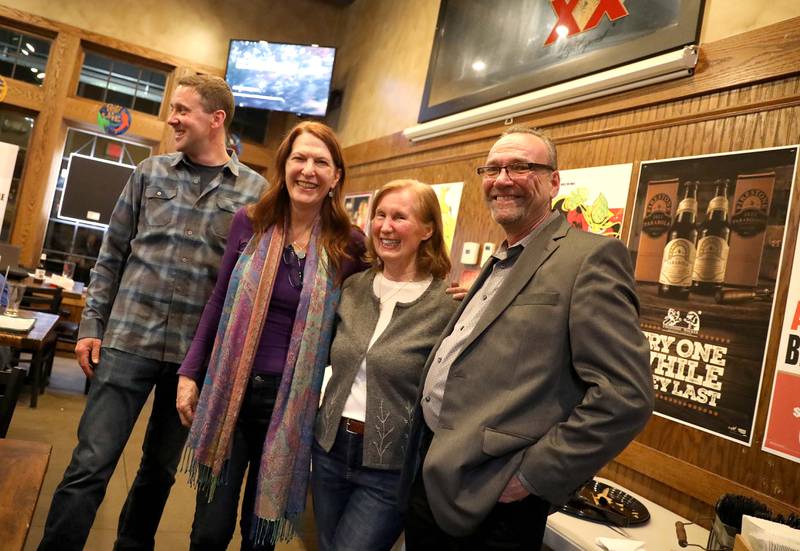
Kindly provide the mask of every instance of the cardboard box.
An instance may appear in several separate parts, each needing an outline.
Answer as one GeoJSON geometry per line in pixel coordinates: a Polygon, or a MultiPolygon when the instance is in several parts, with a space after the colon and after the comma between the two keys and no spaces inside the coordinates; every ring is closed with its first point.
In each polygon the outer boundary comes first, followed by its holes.
{"type": "Polygon", "coordinates": [[[679,200],[677,196],[679,181],[675,178],[667,180],[649,181],[645,199],[641,233],[639,239],[635,272],[636,281],[658,282],[661,267],[662,257],[669,230],[676,212],[679,200]]]}
{"type": "Polygon", "coordinates": [[[725,284],[755,287],[758,283],[762,257],[764,250],[769,212],[775,180],[775,172],[757,174],[739,175],[736,184],[730,205],[729,221],[731,230],[728,261],[725,276],[725,284]]]}

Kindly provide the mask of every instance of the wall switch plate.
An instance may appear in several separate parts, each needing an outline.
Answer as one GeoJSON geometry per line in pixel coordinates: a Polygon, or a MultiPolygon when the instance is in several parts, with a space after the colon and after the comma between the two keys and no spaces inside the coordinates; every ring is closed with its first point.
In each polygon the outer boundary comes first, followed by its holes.
{"type": "Polygon", "coordinates": [[[495,250],[495,243],[487,242],[483,244],[481,252],[481,263],[480,261],[481,266],[485,265],[485,264],[491,257],[495,250]]]}
{"type": "Polygon", "coordinates": [[[467,265],[474,265],[478,263],[479,253],[479,244],[474,242],[465,242],[463,245],[461,259],[461,263],[467,265]]]}

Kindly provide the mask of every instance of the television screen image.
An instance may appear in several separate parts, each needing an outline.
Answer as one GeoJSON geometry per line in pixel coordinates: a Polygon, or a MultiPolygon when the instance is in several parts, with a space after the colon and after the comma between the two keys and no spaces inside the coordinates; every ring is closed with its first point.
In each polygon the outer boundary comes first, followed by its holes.
{"type": "Polygon", "coordinates": [[[58,216],[59,218],[102,226],[107,226],[116,203],[135,167],[101,159],[77,154],[71,154],[58,216]]]}
{"type": "Polygon", "coordinates": [[[335,48],[256,41],[231,40],[226,73],[226,79],[232,90],[238,106],[294,113],[300,115],[324,116],[326,112],[335,57],[335,48]]]}

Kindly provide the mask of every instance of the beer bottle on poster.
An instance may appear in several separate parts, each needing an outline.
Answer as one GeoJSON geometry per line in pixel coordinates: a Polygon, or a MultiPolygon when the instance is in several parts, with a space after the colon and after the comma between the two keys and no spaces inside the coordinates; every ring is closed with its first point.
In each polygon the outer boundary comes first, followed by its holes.
{"type": "Polygon", "coordinates": [[[695,259],[698,232],[696,223],[697,211],[697,188],[700,182],[685,182],[684,187],[684,196],[679,204],[674,221],[668,233],[667,242],[664,249],[659,279],[658,295],[674,298],[684,299],[688,298],[692,283],[692,271],[695,259]]]}
{"type": "Polygon", "coordinates": [[[706,217],[700,229],[697,247],[697,253],[692,276],[693,283],[692,292],[703,294],[713,294],[722,288],[728,258],[730,235],[730,226],[728,220],[728,214],[729,206],[727,197],[728,181],[717,180],[714,198],[709,202],[706,217]]]}

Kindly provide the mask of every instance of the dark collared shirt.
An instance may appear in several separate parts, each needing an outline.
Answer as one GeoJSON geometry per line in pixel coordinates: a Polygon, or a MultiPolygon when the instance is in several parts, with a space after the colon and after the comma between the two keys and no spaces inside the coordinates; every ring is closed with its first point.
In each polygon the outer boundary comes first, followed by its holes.
{"type": "Polygon", "coordinates": [[[256,200],[266,185],[264,178],[239,162],[234,154],[223,169],[204,186],[198,174],[190,169],[181,153],[151,157],[142,162],[133,173],[115,207],[92,275],[78,338],[93,337],[103,339],[103,345],[151,359],[179,363],[186,354],[204,306],[213,288],[234,213],[241,207],[256,200]]]}

